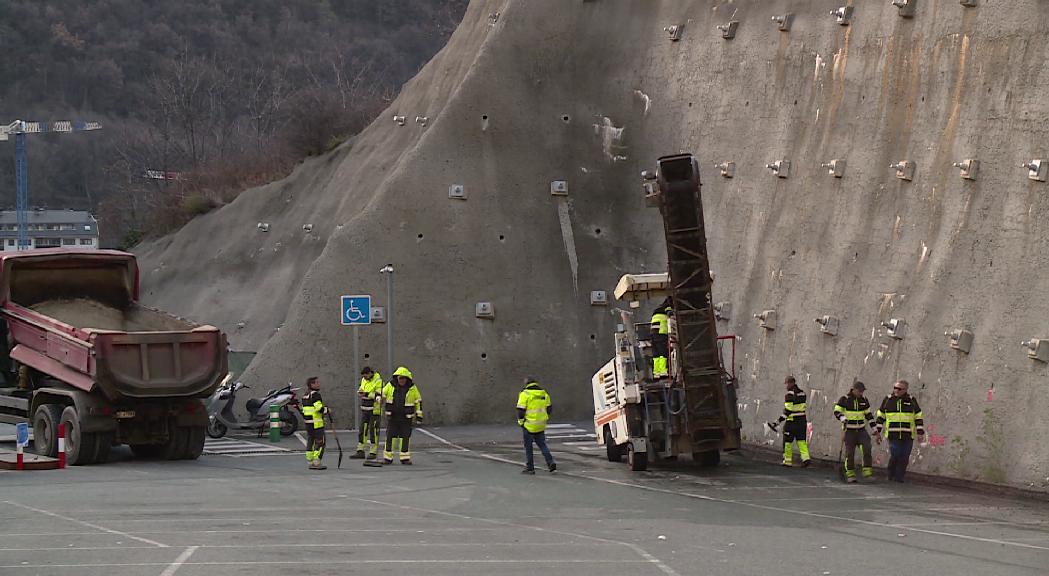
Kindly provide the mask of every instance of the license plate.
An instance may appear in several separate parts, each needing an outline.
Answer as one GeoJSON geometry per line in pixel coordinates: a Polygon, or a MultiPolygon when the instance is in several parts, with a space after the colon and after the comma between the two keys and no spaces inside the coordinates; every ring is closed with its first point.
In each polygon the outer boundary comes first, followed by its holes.
{"type": "Polygon", "coordinates": [[[119,419],[129,419],[135,417],[135,411],[131,410],[125,410],[121,411],[117,411],[115,415],[119,419]]]}

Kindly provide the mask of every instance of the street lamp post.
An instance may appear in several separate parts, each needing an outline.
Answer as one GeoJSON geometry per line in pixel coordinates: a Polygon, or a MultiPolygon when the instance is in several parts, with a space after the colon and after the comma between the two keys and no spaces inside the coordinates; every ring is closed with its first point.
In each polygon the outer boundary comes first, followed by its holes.
{"type": "Polygon", "coordinates": [[[387,281],[387,304],[386,313],[387,335],[387,358],[388,362],[387,369],[387,374],[390,379],[389,381],[393,383],[393,368],[394,364],[393,351],[393,312],[393,277],[394,269],[392,264],[386,264],[378,273],[386,275],[387,281]]]}

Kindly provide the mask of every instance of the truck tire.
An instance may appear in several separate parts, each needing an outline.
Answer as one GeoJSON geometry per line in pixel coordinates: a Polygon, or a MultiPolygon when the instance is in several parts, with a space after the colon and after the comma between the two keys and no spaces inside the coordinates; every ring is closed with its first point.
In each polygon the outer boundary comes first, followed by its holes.
{"type": "Polygon", "coordinates": [[[298,429],[298,420],[287,406],[282,406],[279,414],[280,424],[280,435],[286,437],[293,435],[298,429]]]}
{"type": "Polygon", "coordinates": [[[97,440],[94,434],[84,433],[75,407],[69,406],[62,411],[60,423],[65,426],[65,446],[67,465],[84,465],[93,463],[97,449],[97,440]]]}
{"type": "Polygon", "coordinates": [[[94,463],[105,463],[108,461],[114,437],[113,433],[104,432],[94,434],[95,437],[96,447],[94,458],[94,463]]]}
{"type": "Polygon", "coordinates": [[[647,452],[639,452],[635,451],[632,444],[628,444],[628,461],[631,471],[646,471],[648,463],[647,452]]]}
{"type": "Polygon", "coordinates": [[[695,452],[693,454],[693,461],[703,467],[713,467],[718,465],[720,461],[720,450],[711,450],[713,451],[695,452]]]}
{"type": "Polygon", "coordinates": [[[33,417],[34,449],[35,453],[39,455],[53,458],[57,456],[58,449],[57,434],[57,426],[60,421],[62,406],[54,404],[43,404],[38,407],[33,417]]]}
{"type": "Polygon", "coordinates": [[[176,460],[184,458],[187,449],[188,441],[188,427],[171,426],[167,443],[162,446],[161,454],[164,459],[171,460],[176,460]]]}
{"type": "Polygon", "coordinates": [[[199,458],[203,452],[205,441],[205,426],[194,426],[187,428],[188,432],[187,438],[186,449],[183,458],[190,460],[195,460],[199,458]]]}
{"type": "Polygon", "coordinates": [[[606,449],[606,457],[609,462],[622,462],[623,451],[621,446],[617,445],[611,433],[610,429],[607,425],[603,430],[603,436],[606,449]]]}

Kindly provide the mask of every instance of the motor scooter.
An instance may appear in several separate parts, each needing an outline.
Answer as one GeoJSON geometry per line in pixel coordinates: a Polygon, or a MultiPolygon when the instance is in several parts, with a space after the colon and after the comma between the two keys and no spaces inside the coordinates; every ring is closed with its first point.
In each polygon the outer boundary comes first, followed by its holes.
{"type": "Polygon", "coordinates": [[[239,382],[231,382],[222,384],[208,400],[208,414],[209,420],[206,432],[209,437],[218,439],[226,435],[230,429],[237,430],[256,430],[260,436],[269,429],[269,406],[275,404],[279,406],[280,432],[281,436],[290,436],[299,428],[298,419],[292,409],[300,405],[296,394],[297,388],[293,388],[291,383],[281,388],[268,391],[263,398],[250,398],[245,405],[248,415],[248,420],[243,422],[238,420],[234,413],[237,391],[250,387],[239,382]]]}

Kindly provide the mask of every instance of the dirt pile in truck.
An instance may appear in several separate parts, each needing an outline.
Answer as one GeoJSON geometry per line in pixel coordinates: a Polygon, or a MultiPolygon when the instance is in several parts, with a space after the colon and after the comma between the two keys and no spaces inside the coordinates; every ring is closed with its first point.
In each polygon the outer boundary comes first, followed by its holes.
{"type": "Polygon", "coordinates": [[[59,320],[69,325],[85,329],[136,332],[178,330],[189,329],[190,325],[168,315],[135,305],[122,309],[91,299],[79,298],[50,300],[34,304],[30,308],[35,311],[59,320]]]}

